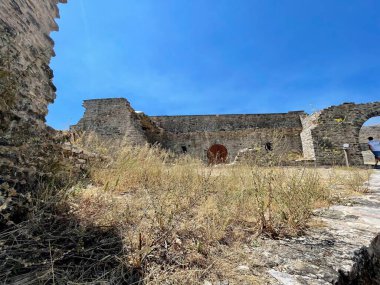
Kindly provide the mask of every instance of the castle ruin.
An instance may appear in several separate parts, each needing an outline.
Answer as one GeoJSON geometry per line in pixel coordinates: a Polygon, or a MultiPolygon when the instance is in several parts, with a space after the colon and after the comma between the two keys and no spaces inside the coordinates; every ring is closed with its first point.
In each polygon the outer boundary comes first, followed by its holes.
{"type": "Polygon", "coordinates": [[[215,144],[224,148],[228,154],[225,162],[234,162],[243,153],[249,150],[262,150],[271,151],[275,140],[281,138],[281,145],[277,146],[277,151],[284,151],[292,156],[291,160],[301,163],[314,163],[318,165],[343,165],[345,161],[343,149],[343,144],[348,144],[348,156],[350,165],[363,165],[362,152],[367,146],[359,141],[359,132],[365,121],[372,117],[380,115],[380,102],[364,104],[345,103],[339,106],[334,106],[308,116],[303,110],[285,113],[267,114],[200,115],[178,116],[148,116],[141,112],[135,112],[128,101],[123,98],[84,100],[85,113],[83,118],[71,129],[80,132],[95,133],[104,141],[110,141],[114,146],[126,143],[131,143],[137,145],[148,144],[159,144],[164,148],[177,153],[187,153],[204,161],[210,160],[210,151],[215,144]]]}
{"type": "MultiPolygon", "coordinates": [[[[53,173],[58,171],[59,163],[66,161],[59,133],[45,125],[48,104],[53,103],[56,89],[52,83],[53,73],[49,66],[51,58],[54,54],[50,32],[58,30],[55,20],[59,15],[58,3],[66,3],[66,0],[1,0],[0,5],[0,192],[0,225],[16,222],[28,217],[22,210],[22,204],[29,203],[28,192],[36,190],[36,181],[51,177],[53,173]]],[[[187,152],[205,160],[205,151],[215,144],[224,145],[228,152],[230,161],[240,150],[257,145],[268,148],[274,132],[280,130],[291,149],[300,154],[304,161],[311,161],[318,165],[344,164],[342,144],[349,144],[348,152],[350,163],[354,165],[362,165],[363,161],[361,153],[363,146],[359,139],[359,132],[365,121],[380,114],[380,102],[361,104],[348,103],[328,108],[312,115],[308,115],[303,112],[291,112],[283,114],[181,116],[150,117],[134,111],[126,99],[85,100],[86,112],[84,118],[73,128],[82,131],[94,131],[106,139],[132,141],[137,144],[157,143],[176,152],[187,152]]],[[[379,238],[376,238],[370,251],[377,253],[375,259],[378,265],[379,238]]],[[[360,276],[364,272],[372,273],[368,263],[358,263],[369,268],[356,268],[360,276]]],[[[367,254],[367,250],[361,249],[362,254],[367,254]]]]}

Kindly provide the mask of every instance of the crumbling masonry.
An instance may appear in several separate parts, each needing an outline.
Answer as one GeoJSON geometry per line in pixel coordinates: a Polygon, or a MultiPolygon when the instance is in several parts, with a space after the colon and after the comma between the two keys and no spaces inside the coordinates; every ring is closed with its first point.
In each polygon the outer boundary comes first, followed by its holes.
{"type": "Polygon", "coordinates": [[[139,145],[147,143],[160,145],[176,153],[187,153],[206,161],[208,149],[216,144],[225,146],[228,152],[227,162],[233,162],[243,152],[249,150],[270,148],[277,136],[281,136],[281,148],[292,155],[290,159],[300,162],[312,162],[318,165],[341,165],[345,163],[343,148],[343,144],[349,144],[348,153],[350,165],[363,165],[362,150],[364,146],[359,143],[359,132],[365,121],[372,117],[380,115],[380,102],[361,104],[348,103],[338,106],[334,106],[316,113],[309,115],[302,111],[274,114],[207,115],[187,116],[148,116],[140,112],[135,112],[126,99],[122,98],[112,98],[110,99],[85,100],[84,105],[86,110],[83,118],[72,129],[78,132],[95,133],[104,141],[110,141],[113,146],[128,143],[139,145]]]}

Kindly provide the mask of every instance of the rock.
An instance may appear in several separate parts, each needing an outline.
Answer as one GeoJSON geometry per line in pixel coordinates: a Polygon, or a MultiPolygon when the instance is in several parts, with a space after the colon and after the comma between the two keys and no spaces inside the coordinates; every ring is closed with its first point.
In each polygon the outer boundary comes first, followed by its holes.
{"type": "Polygon", "coordinates": [[[237,267],[238,272],[239,271],[248,272],[250,271],[250,268],[247,266],[245,265],[241,265],[237,267]]]}
{"type": "Polygon", "coordinates": [[[281,284],[286,285],[303,285],[297,281],[295,277],[287,273],[280,272],[272,269],[267,272],[277,280],[281,282],[281,284]]]}

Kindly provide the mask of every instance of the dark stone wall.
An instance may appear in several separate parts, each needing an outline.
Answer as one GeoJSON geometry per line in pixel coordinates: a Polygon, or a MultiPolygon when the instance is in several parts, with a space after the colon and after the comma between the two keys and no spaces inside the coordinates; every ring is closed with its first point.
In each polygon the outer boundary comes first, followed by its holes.
{"type": "Polygon", "coordinates": [[[53,102],[55,98],[55,88],[52,83],[53,73],[49,66],[51,57],[55,55],[53,49],[54,43],[50,36],[51,31],[57,31],[58,27],[55,20],[59,15],[57,4],[67,2],[63,0],[46,0],[42,1],[14,0],[1,0],[0,5],[0,47],[1,97],[1,136],[11,137],[20,128],[34,129],[45,128],[44,124],[48,104],[53,102]]]}

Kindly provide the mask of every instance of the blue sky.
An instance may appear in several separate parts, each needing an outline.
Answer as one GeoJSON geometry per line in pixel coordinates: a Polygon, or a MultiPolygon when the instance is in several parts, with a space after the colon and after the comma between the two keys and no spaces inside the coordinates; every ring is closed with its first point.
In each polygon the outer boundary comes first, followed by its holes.
{"type": "Polygon", "coordinates": [[[135,109],[143,111],[149,115],[252,113],[270,113],[303,110],[309,113],[333,105],[349,102],[360,102],[380,101],[380,0],[159,0],[71,0],[68,4],[60,5],[61,17],[58,21],[60,32],[51,34],[56,43],[55,49],[57,56],[50,62],[55,74],[54,82],[58,89],[56,102],[50,106],[47,123],[58,129],[67,129],[70,124],[75,124],[83,114],[82,100],[95,98],[126,97],[135,109]]]}

